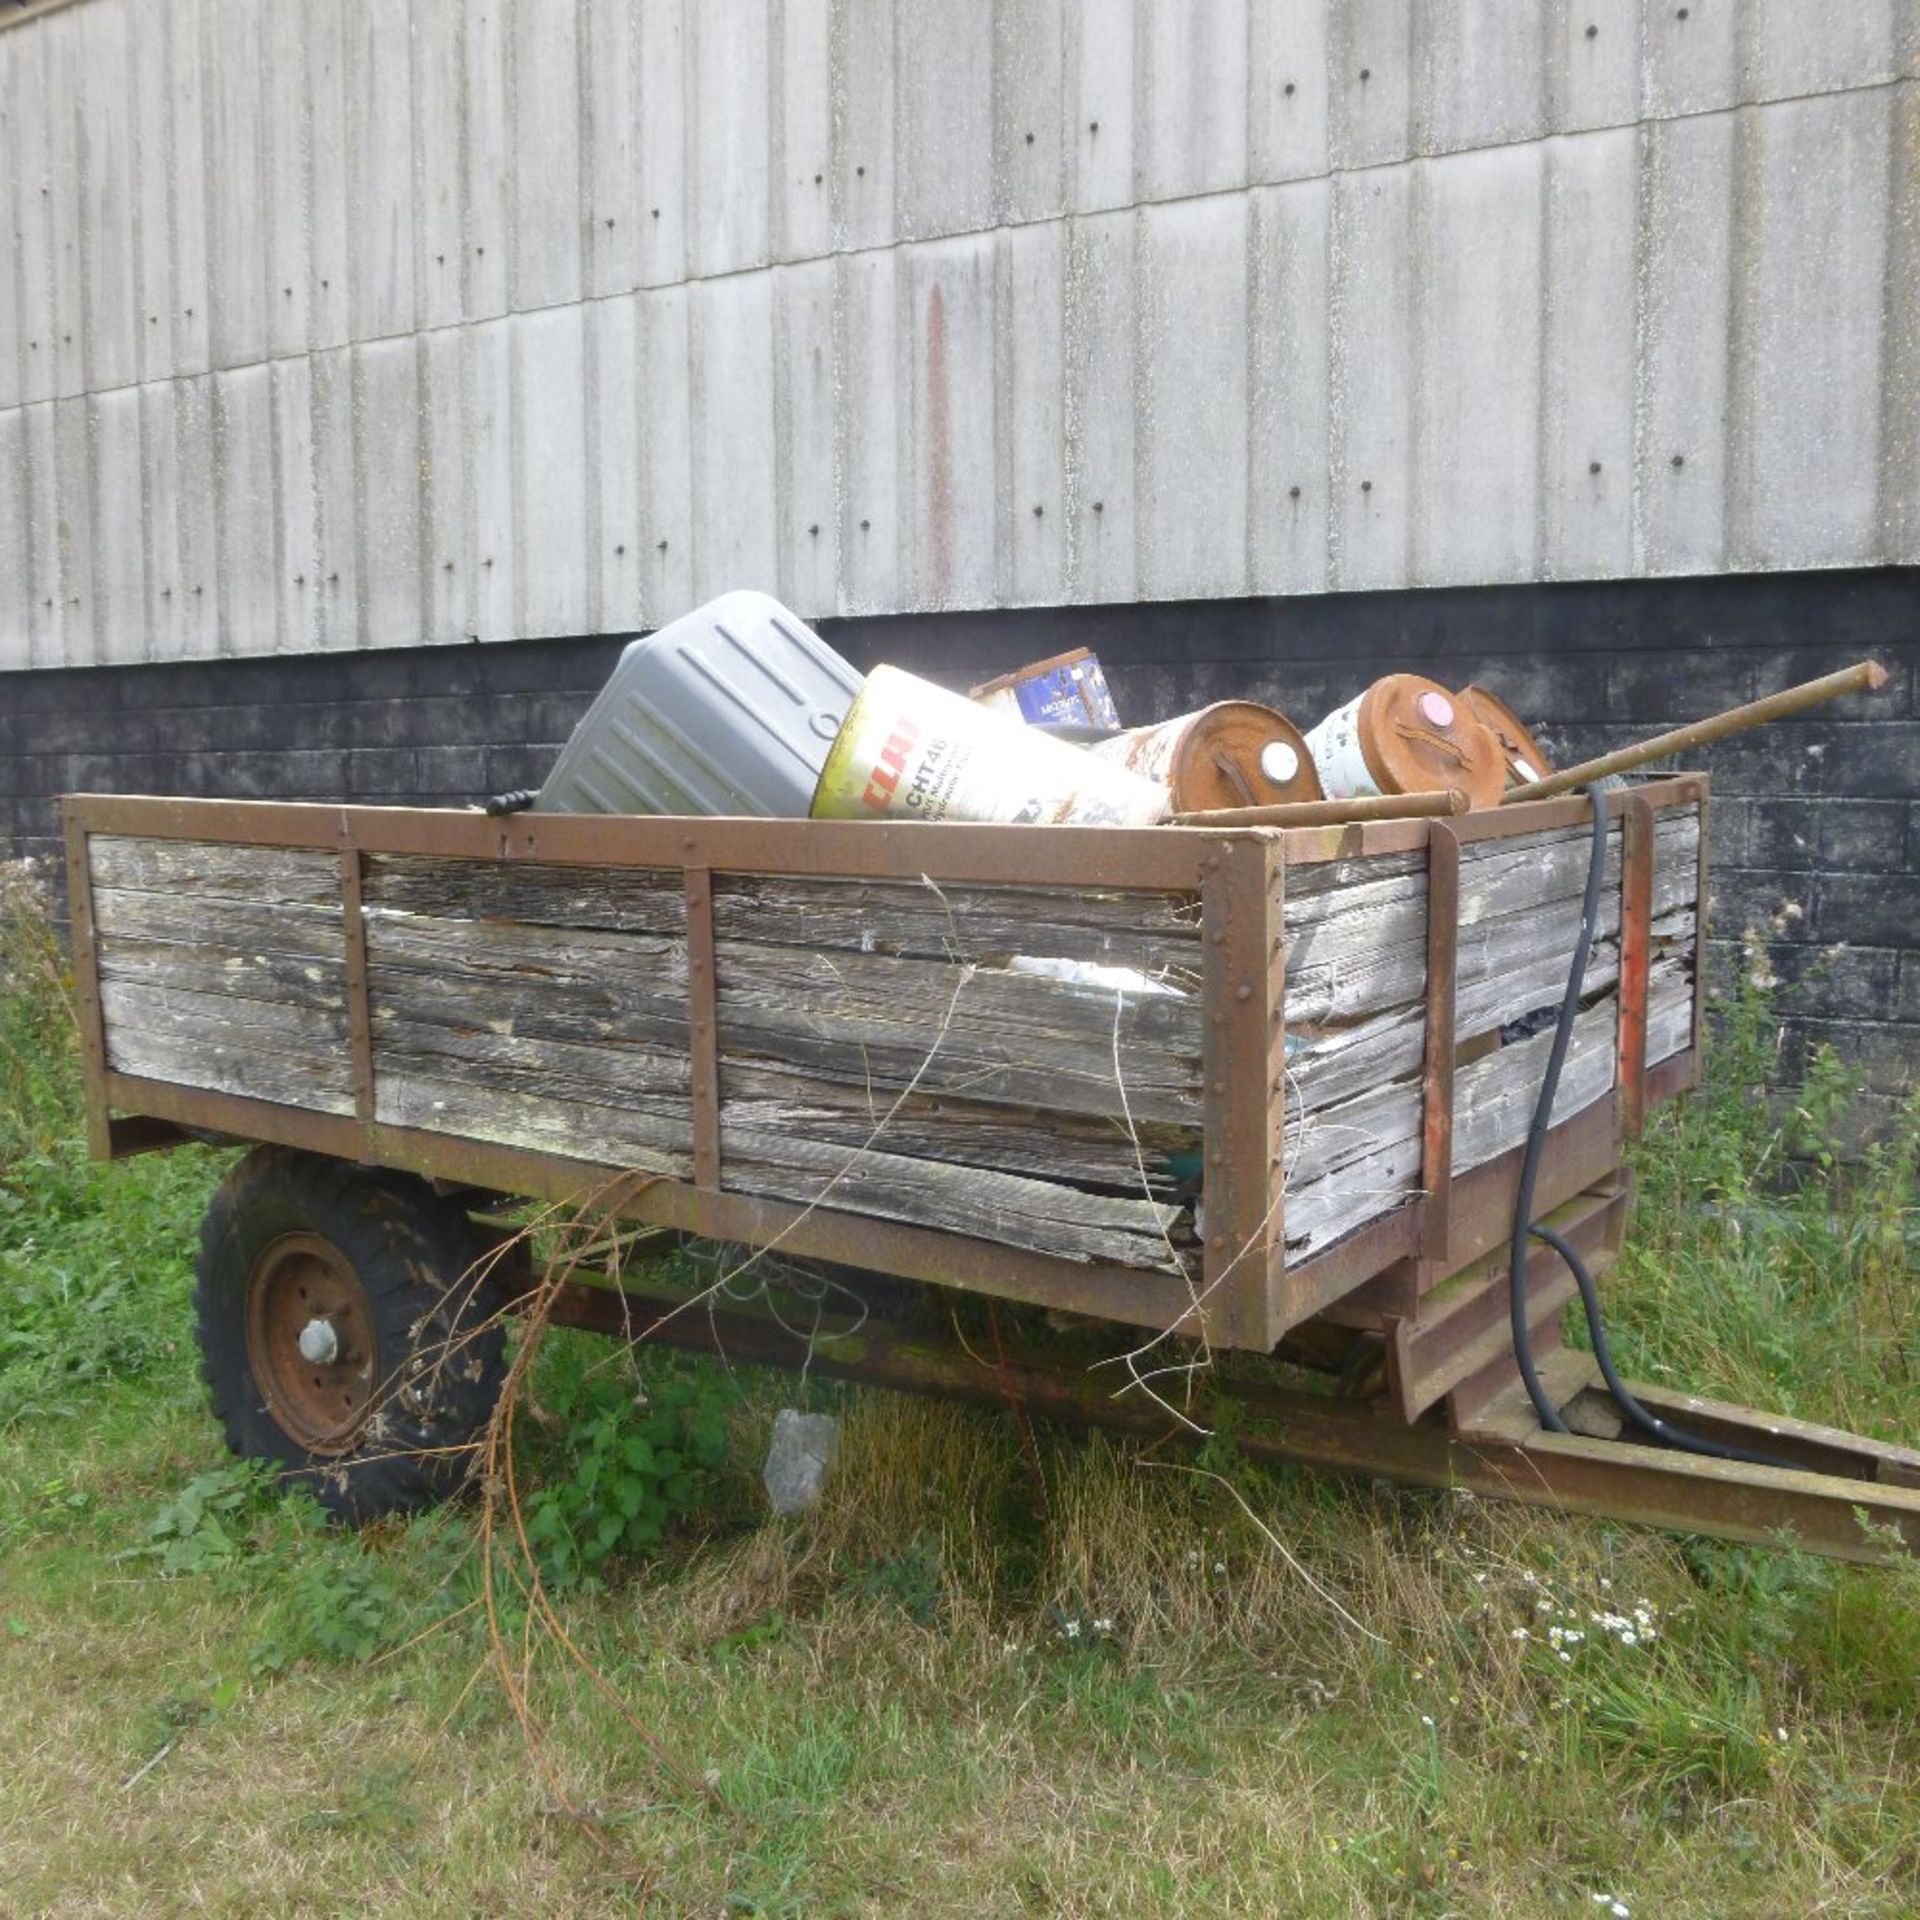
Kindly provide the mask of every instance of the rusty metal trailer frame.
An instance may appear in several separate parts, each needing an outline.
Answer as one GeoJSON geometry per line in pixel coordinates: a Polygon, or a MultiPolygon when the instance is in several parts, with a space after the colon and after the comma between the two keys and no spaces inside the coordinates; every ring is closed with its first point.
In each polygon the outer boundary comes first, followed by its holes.
{"type": "MultiPolygon", "coordinates": [[[[1510,1229],[1520,1150],[1459,1176],[1453,1167],[1454,993],[1461,847],[1480,840],[1571,827],[1591,818],[1583,795],[1458,816],[1299,828],[1071,828],[523,815],[89,795],[63,801],[90,1150],[111,1160],[205,1134],[284,1145],[495,1193],[597,1203],[637,1221],[1205,1339],[1213,1349],[1314,1352],[1378,1341],[1386,1390],[1369,1401],[1237,1386],[1252,1452],[1750,1538],[1789,1529],[1808,1545],[1842,1557],[1881,1558],[1893,1538],[1920,1552],[1920,1454],[1727,1408],[1686,1405],[1684,1417],[1807,1468],[1738,1466],[1612,1437],[1583,1356],[1547,1351],[1558,1399],[1587,1435],[1548,1434],[1514,1390],[1513,1364],[1487,1311],[1426,1324],[1421,1305],[1444,1283],[1483,1269],[1479,1301],[1496,1299],[1493,1268],[1510,1229]],[[961,1235],[725,1191],[713,915],[714,874],[767,872],[843,879],[1188,892],[1199,897],[1202,938],[1206,1233],[1198,1286],[1170,1274],[1072,1261],[961,1235]],[[366,858],[379,853],[681,871],[688,947],[693,1178],[682,1180],[380,1122],[377,1117],[361,886],[366,858]],[[354,1113],[326,1113],[115,1072],[107,1054],[98,983],[88,839],[98,833],[330,852],[339,858],[354,1113]],[[1290,1265],[1284,1237],[1284,883],[1289,868],[1385,852],[1425,854],[1429,894],[1420,1192],[1324,1250],[1290,1265]]],[[[1683,774],[1610,792],[1601,804],[1622,823],[1619,1017],[1614,1091],[1549,1133],[1536,1202],[1601,1263],[1618,1250],[1629,1198],[1619,1162],[1652,1105],[1698,1083],[1706,988],[1696,952],[1692,1044],[1649,1069],[1646,1054],[1655,810],[1701,802],[1698,942],[1704,945],[1707,780],[1683,774]]],[[[1006,1399],[1009,1379],[1034,1410],[1144,1431],[1168,1425],[1151,1398],[1094,1388],[1050,1357],[1018,1357],[972,1381],[968,1361],[877,1330],[811,1360],[821,1370],[919,1390],[1006,1399]]],[[[774,1358],[780,1339],[725,1312],[659,1317],[652,1337],[774,1358]]],[[[569,1291],[560,1318],[630,1326],[637,1302],[603,1289],[569,1291]]],[[[1544,1249],[1527,1267],[1528,1298],[1548,1314],[1572,1287],[1544,1249]]],[[[1640,1388],[1647,1405],[1672,1408],[1673,1398],[1640,1388]]]]}

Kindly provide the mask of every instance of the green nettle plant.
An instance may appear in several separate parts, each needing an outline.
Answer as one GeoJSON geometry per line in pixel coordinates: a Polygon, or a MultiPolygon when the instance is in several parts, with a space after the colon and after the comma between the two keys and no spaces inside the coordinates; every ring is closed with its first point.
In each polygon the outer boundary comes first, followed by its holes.
{"type": "Polygon", "coordinates": [[[724,1387],[717,1382],[678,1374],[641,1385],[628,1357],[556,1340],[537,1386],[540,1420],[548,1432],[535,1448],[538,1483],[521,1501],[528,1535],[544,1580],[555,1589],[598,1588],[611,1561],[646,1554],[661,1545],[671,1520],[698,1507],[712,1472],[722,1465],[726,1451],[724,1387]]]}

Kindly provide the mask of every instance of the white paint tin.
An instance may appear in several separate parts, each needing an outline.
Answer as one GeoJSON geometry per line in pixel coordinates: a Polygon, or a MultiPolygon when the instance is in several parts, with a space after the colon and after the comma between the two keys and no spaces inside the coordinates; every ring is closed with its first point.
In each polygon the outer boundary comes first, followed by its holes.
{"type": "Polygon", "coordinates": [[[1419,675],[1400,673],[1375,681],[1362,695],[1330,714],[1305,737],[1327,797],[1338,799],[1459,789],[1475,807],[1497,805],[1507,775],[1499,743],[1477,715],[1436,683],[1419,675]]]}
{"type": "Polygon", "coordinates": [[[870,673],[827,757],[810,810],[815,818],[1059,824],[1148,825],[1164,819],[1170,801],[1165,786],[1095,757],[1020,721],[884,664],[870,673]]]}
{"type": "Polygon", "coordinates": [[[1381,792],[1361,747],[1359,719],[1364,693],[1331,713],[1305,736],[1326,797],[1337,799],[1378,796],[1381,792]]]}

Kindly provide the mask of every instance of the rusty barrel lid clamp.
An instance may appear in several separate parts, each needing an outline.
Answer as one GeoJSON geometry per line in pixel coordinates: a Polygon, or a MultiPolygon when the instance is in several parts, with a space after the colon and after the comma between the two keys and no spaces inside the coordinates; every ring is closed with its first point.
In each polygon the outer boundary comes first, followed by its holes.
{"type": "Polygon", "coordinates": [[[1506,763],[1497,739],[1481,720],[1438,683],[1417,674],[1397,673],[1378,679],[1359,696],[1327,716],[1306,735],[1326,797],[1335,799],[1428,792],[1454,788],[1465,792],[1474,807],[1498,805],[1506,782],[1506,763]]]}
{"type": "Polygon", "coordinates": [[[1461,690],[1458,699],[1492,732],[1504,756],[1509,786],[1518,786],[1544,778],[1554,772],[1554,763],[1527,726],[1503,700],[1486,688],[1473,684],[1461,690]]]}
{"type": "Polygon", "coordinates": [[[1317,801],[1323,794],[1305,737],[1281,712],[1253,701],[1222,701],[1150,726],[1129,730],[1090,749],[1100,759],[1127,767],[1170,788],[1176,812],[1317,801]]]}

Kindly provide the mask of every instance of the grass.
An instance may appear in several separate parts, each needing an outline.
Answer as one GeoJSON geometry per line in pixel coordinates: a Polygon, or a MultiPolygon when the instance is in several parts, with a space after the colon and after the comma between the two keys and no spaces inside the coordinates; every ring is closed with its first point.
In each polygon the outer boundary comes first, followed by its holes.
{"type": "MultiPolygon", "coordinates": [[[[227,1460],[199,1398],[185,1309],[193,1232],[220,1157],[201,1150],[92,1169],[78,1144],[57,954],[14,929],[0,1014],[0,1848],[0,1910],[25,1913],[455,1912],[1593,1914],[1908,1914],[1920,1907],[1920,1577],[1560,1520],[1493,1504],[1255,1469],[1217,1448],[1214,1463],[1360,1629],[1301,1582],[1222,1486],[1146,1464],[1136,1448],[1040,1433],[1033,1459],[1001,1415],[809,1385],[804,1398],[846,1417],[824,1505],[801,1522],[768,1520],[753,1481],[757,1450],[792,1380],[739,1373],[728,1389],[731,1444],[703,1505],[649,1559],[616,1561],[557,1605],[610,1696],[549,1652],[533,1665],[537,1756],[489,1669],[466,1511],[345,1535],[227,1460]],[[696,1789],[663,1777],[624,1713],[673,1755],[696,1789]]],[[[1633,1371],[1916,1440],[1913,1122],[1865,1165],[1820,1158],[1846,1090],[1826,1067],[1784,1109],[1754,1098],[1773,1030],[1758,999],[1735,1010],[1710,1090],[1659,1122],[1645,1156],[1633,1254],[1607,1282],[1619,1348],[1633,1371]]],[[[547,1379],[578,1379],[577,1336],[554,1336],[547,1379]]],[[[643,1354],[645,1376],[685,1378],[693,1362],[643,1354]]]]}

